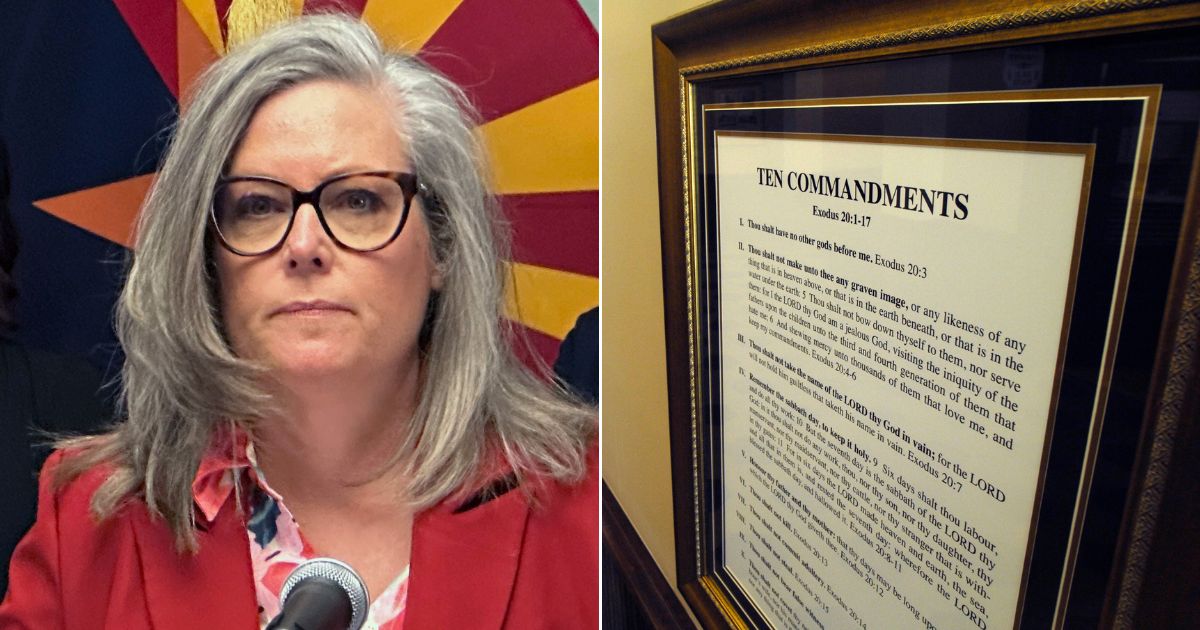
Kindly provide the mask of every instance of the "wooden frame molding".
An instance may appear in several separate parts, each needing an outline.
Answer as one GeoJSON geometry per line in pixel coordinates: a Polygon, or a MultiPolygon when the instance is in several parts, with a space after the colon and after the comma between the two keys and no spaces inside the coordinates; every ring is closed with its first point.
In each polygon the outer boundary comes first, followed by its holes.
{"type": "MultiPolygon", "coordinates": [[[[653,26],[652,35],[670,426],[677,585],[693,616],[706,628],[753,627],[755,608],[719,577],[720,554],[701,547],[710,513],[704,494],[723,473],[702,455],[715,447],[704,431],[721,405],[698,393],[707,387],[696,339],[707,333],[699,294],[708,280],[696,271],[702,248],[696,232],[705,221],[696,213],[706,194],[698,163],[707,129],[706,109],[735,108],[830,98],[885,99],[926,98],[934,88],[892,93],[731,97],[728,101],[698,95],[755,82],[760,75],[818,70],[831,77],[844,66],[872,61],[889,70],[913,59],[1038,44],[1049,50],[1074,46],[1099,56],[1113,40],[1138,46],[1162,33],[1185,48],[1198,39],[1199,0],[947,0],[938,4],[913,0],[726,0],[705,5],[653,26]]],[[[1167,212],[1175,218],[1160,266],[1147,266],[1164,285],[1137,321],[1154,336],[1145,348],[1145,368],[1137,376],[1136,407],[1108,420],[1129,430],[1121,434],[1120,489],[1107,501],[1116,507],[1096,520],[1088,511],[1092,465],[1103,456],[1103,422],[1087,450],[1069,560],[1062,567],[1056,604],[1025,605],[1025,576],[1015,626],[1021,627],[1023,611],[1051,610],[1056,629],[1078,623],[1071,580],[1104,575],[1108,580],[1077,580],[1090,614],[1104,628],[1184,627],[1200,618],[1200,408],[1200,138],[1180,140],[1184,155],[1170,158],[1186,167],[1186,195],[1176,187],[1167,212]],[[1080,556],[1094,561],[1086,572],[1074,563],[1087,518],[1112,532],[1080,556]],[[1184,142],[1197,144],[1189,167],[1184,142]]],[[[652,570],[652,580],[636,587],[647,608],[678,603],[615,500],[604,487],[604,540],[626,555],[618,560],[626,577],[652,570]]],[[[1131,283],[1154,284],[1135,267],[1145,258],[1136,228],[1144,221],[1135,211],[1119,262],[1122,275],[1104,357],[1110,378],[1123,349],[1117,345],[1129,332],[1121,317],[1138,305],[1123,301],[1131,283]]],[[[1073,67],[1067,78],[1044,89],[1101,90],[1135,85],[1126,77],[1107,83],[1077,77],[1073,67]]],[[[1144,130],[1143,169],[1165,169],[1152,140],[1172,138],[1151,124],[1144,130]]],[[[682,609],[654,620],[657,627],[675,627],[688,613],[682,609]]],[[[1195,94],[1200,82],[1177,80],[1175,93],[1195,94]]],[[[1148,170],[1143,170],[1131,207],[1141,206],[1148,170]]],[[[1098,409],[1114,397],[1106,382],[1097,391],[1098,409]]],[[[1171,121],[1195,133],[1195,112],[1171,121]]],[[[1160,76],[1144,83],[1172,86],[1160,76]]],[[[1157,99],[1146,110],[1158,115],[1157,99]]],[[[1027,562],[1035,549],[1031,534],[1027,562]]]]}
{"type": "Polygon", "coordinates": [[[640,608],[655,628],[670,629],[690,627],[693,623],[657,564],[631,524],[619,503],[606,484],[602,485],[602,521],[603,543],[611,552],[619,572],[629,586],[640,608]]]}

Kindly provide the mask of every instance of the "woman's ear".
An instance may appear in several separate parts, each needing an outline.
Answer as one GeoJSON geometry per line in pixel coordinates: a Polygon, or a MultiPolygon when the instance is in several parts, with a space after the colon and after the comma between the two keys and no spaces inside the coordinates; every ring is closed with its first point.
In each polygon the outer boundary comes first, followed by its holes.
{"type": "Polygon", "coordinates": [[[432,268],[430,282],[430,286],[433,292],[440,292],[443,287],[443,263],[435,259],[434,264],[432,268]]]}
{"type": "Polygon", "coordinates": [[[440,286],[441,282],[440,271],[437,275],[431,279],[431,284],[436,283],[429,295],[419,337],[418,344],[423,352],[428,350],[432,335],[434,323],[436,319],[440,301],[440,286]]]}
{"type": "Polygon", "coordinates": [[[441,291],[444,283],[443,279],[445,271],[445,256],[441,253],[443,249],[440,245],[440,237],[445,234],[447,218],[440,200],[423,182],[420,186],[421,192],[419,197],[430,240],[430,254],[433,260],[433,266],[431,271],[430,286],[435,293],[441,291]]]}

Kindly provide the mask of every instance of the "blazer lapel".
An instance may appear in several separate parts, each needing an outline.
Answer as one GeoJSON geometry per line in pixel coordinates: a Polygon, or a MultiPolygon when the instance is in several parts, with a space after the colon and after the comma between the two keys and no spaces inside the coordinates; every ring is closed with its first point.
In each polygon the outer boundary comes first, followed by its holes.
{"type": "Polygon", "coordinates": [[[145,581],[146,601],[153,628],[207,627],[251,630],[258,628],[257,603],[247,535],[241,516],[237,512],[231,496],[207,530],[199,532],[199,551],[195,555],[177,552],[172,534],[163,522],[152,519],[146,509],[140,509],[132,520],[133,529],[145,581]]]}
{"type": "Polygon", "coordinates": [[[419,515],[414,523],[409,591],[405,615],[405,630],[453,628],[499,629],[503,624],[512,593],[529,513],[529,507],[525,494],[519,490],[513,490],[476,508],[457,514],[453,513],[453,506],[446,502],[419,515]]]}

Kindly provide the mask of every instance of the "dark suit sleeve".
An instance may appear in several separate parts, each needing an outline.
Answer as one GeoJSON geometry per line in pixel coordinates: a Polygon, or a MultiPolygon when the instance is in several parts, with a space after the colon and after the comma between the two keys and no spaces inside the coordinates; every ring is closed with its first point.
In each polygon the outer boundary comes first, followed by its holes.
{"type": "MultiPolygon", "coordinates": [[[[110,416],[102,397],[102,380],[99,372],[87,361],[80,357],[57,355],[30,350],[29,357],[33,391],[36,406],[34,420],[38,429],[52,433],[83,434],[95,433],[102,429],[110,416]]],[[[47,449],[42,458],[50,453],[47,449]]]]}
{"type": "Polygon", "coordinates": [[[9,586],[7,594],[0,606],[0,628],[7,630],[56,630],[63,628],[61,591],[59,577],[60,558],[59,551],[59,518],[56,497],[52,485],[54,469],[62,455],[57,452],[49,458],[40,476],[37,518],[33,526],[14,551],[9,569],[9,586]]]}
{"type": "Polygon", "coordinates": [[[579,316],[574,327],[563,340],[554,367],[555,374],[559,381],[586,401],[594,405],[599,400],[599,362],[598,358],[599,334],[599,307],[595,307],[579,316]]]}
{"type": "Polygon", "coordinates": [[[57,435],[95,433],[108,421],[108,413],[98,394],[101,384],[100,374],[86,360],[26,348],[0,339],[0,496],[5,500],[0,515],[0,596],[6,590],[7,578],[6,568],[15,545],[34,522],[38,486],[35,477],[52,449],[49,443],[57,435]]]}

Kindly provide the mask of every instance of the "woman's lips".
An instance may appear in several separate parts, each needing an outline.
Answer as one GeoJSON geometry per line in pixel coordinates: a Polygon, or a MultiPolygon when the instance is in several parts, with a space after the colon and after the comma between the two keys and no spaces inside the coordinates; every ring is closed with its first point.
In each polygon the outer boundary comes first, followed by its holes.
{"type": "Polygon", "coordinates": [[[348,306],[341,304],[324,300],[313,300],[309,301],[294,301],[276,309],[270,314],[275,315],[290,314],[301,315],[318,315],[341,312],[351,313],[352,311],[348,306]]]}

